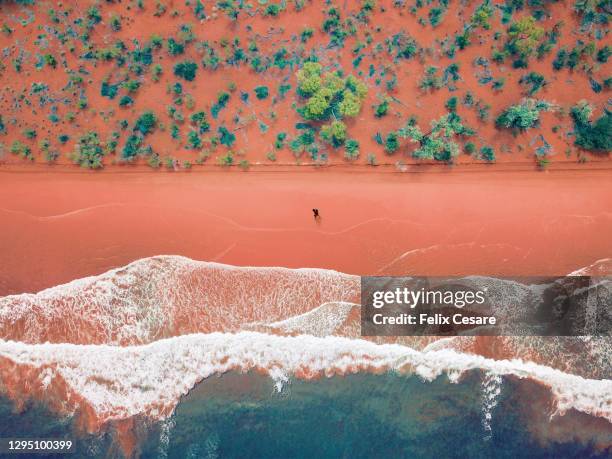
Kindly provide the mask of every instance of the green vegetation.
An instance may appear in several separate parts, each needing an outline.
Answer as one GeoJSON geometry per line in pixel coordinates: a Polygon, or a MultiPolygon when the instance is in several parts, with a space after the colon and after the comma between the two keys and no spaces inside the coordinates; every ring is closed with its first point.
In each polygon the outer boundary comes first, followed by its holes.
{"type": "Polygon", "coordinates": [[[101,85],[101,88],[100,93],[103,97],[107,97],[110,99],[114,99],[120,87],[120,84],[118,84],[112,85],[107,82],[109,81],[103,81],[101,85]]]}
{"type": "Polygon", "coordinates": [[[442,77],[438,73],[438,67],[434,66],[430,66],[426,68],[424,77],[421,80],[419,84],[420,89],[426,91],[430,90],[434,90],[442,88],[444,84],[442,77]]]}
{"type": "Polygon", "coordinates": [[[133,98],[127,95],[124,95],[119,101],[119,105],[122,107],[127,107],[133,105],[134,100],[133,99],[133,98]]]}
{"type": "Polygon", "coordinates": [[[121,19],[118,15],[113,15],[110,20],[110,28],[114,31],[116,32],[121,30],[122,26],[121,19]]]}
{"type": "Polygon", "coordinates": [[[597,61],[601,63],[607,63],[609,58],[612,54],[612,49],[609,45],[605,45],[605,46],[599,49],[597,53],[597,61]]]}
{"type": "Polygon", "coordinates": [[[458,101],[457,97],[453,96],[454,97],[449,98],[445,104],[446,109],[450,112],[456,112],[458,101]]]}
{"type": "Polygon", "coordinates": [[[198,134],[198,132],[191,130],[188,134],[187,139],[188,145],[189,143],[190,148],[197,150],[202,148],[203,144],[201,138],[198,134]]]}
{"type": "Polygon", "coordinates": [[[304,98],[307,102],[297,110],[306,120],[326,120],[332,118],[337,119],[356,116],[360,111],[362,102],[367,93],[367,88],[363,82],[351,75],[344,79],[339,72],[332,72],[324,73],[321,64],[314,62],[306,62],[297,75],[298,79],[298,94],[304,98]]]}
{"type": "Polygon", "coordinates": [[[410,119],[398,132],[399,136],[419,145],[412,153],[413,157],[420,159],[433,159],[439,161],[451,162],[459,153],[460,149],[459,145],[453,140],[455,136],[469,136],[473,134],[473,131],[462,123],[462,119],[455,113],[449,113],[436,120],[432,121],[430,131],[426,133],[422,132],[414,118],[410,119]]]}
{"type": "Polygon", "coordinates": [[[496,126],[499,128],[505,128],[522,131],[536,126],[539,121],[540,112],[549,110],[551,106],[548,102],[534,99],[525,99],[519,104],[509,107],[500,114],[496,120],[496,126]]]}
{"type": "Polygon", "coordinates": [[[194,113],[190,117],[190,121],[193,125],[197,127],[200,134],[210,131],[210,125],[207,119],[206,113],[203,111],[199,111],[194,113]]]}
{"type": "Polygon", "coordinates": [[[356,160],[359,156],[360,152],[359,151],[359,144],[358,140],[350,139],[345,142],[345,158],[349,160],[356,160]]]}
{"type": "Polygon", "coordinates": [[[269,94],[269,90],[267,86],[257,86],[254,90],[254,91],[256,95],[257,99],[262,100],[267,98],[269,94]]]}
{"type": "Polygon", "coordinates": [[[17,140],[16,140],[11,143],[10,151],[12,154],[16,154],[25,159],[34,160],[31,149],[30,147],[17,140]]]}
{"type": "Polygon", "coordinates": [[[610,4],[609,0],[577,0],[574,5],[574,9],[576,13],[582,16],[582,25],[586,27],[592,24],[607,26],[609,24],[611,11],[610,10],[610,4]]]}
{"type": "Polygon", "coordinates": [[[322,139],[330,144],[335,147],[341,146],[345,143],[347,136],[347,128],[345,124],[341,121],[334,121],[329,124],[322,127],[320,134],[322,139]]]}
{"type": "Polygon", "coordinates": [[[522,84],[528,86],[527,95],[531,96],[535,95],[539,90],[547,84],[544,76],[536,72],[530,72],[530,73],[523,75],[519,81],[522,84]]]}
{"type": "Polygon", "coordinates": [[[218,129],[219,138],[219,142],[222,144],[228,146],[226,147],[231,147],[234,143],[237,137],[224,126],[220,126],[218,129]]]}
{"type": "Polygon", "coordinates": [[[541,26],[537,25],[535,18],[532,16],[525,16],[511,25],[507,31],[508,36],[507,49],[512,55],[516,55],[520,57],[527,57],[533,54],[544,35],[544,30],[541,26]]]}
{"type": "Polygon", "coordinates": [[[220,165],[225,166],[231,166],[234,162],[234,155],[232,151],[228,151],[224,156],[219,157],[218,161],[220,165]]]}
{"type": "Polygon", "coordinates": [[[140,132],[142,135],[146,135],[152,132],[155,128],[157,124],[157,118],[155,114],[151,111],[146,111],[137,119],[133,130],[140,132]]]}
{"type": "Polygon", "coordinates": [[[197,64],[192,61],[186,60],[175,64],[174,69],[174,75],[183,78],[188,81],[192,81],[195,79],[197,70],[197,64]]]}
{"type": "Polygon", "coordinates": [[[310,38],[312,38],[314,31],[312,28],[307,28],[303,29],[300,35],[300,39],[302,43],[306,43],[310,38]]]}
{"type": "Polygon", "coordinates": [[[178,42],[173,38],[169,38],[167,41],[167,45],[168,53],[173,56],[179,55],[184,53],[184,44],[178,42]]]}
{"type": "Polygon", "coordinates": [[[612,113],[606,109],[603,115],[594,122],[589,121],[592,115],[592,108],[586,101],[582,101],[571,108],[571,115],[574,122],[575,136],[575,144],[583,149],[595,152],[610,152],[612,149],[612,113]]]}
{"type": "Polygon", "coordinates": [[[281,132],[277,134],[274,147],[279,150],[283,148],[287,137],[287,133],[283,132],[281,132]]]}
{"type": "MultiPolygon", "coordinates": [[[[168,163],[172,171],[192,164],[184,158],[155,153],[146,138],[158,129],[175,150],[194,149],[198,165],[224,145],[222,164],[247,164],[243,150],[229,151],[252,135],[272,140],[263,153],[285,163],[288,155],[318,164],[336,159],[356,160],[373,138],[380,154],[401,153],[398,164],[412,153],[415,158],[451,162],[460,150],[472,156],[469,160],[495,161],[495,155],[509,150],[500,136],[489,138],[491,125],[517,133],[538,126],[542,112],[553,108],[545,99],[563,101],[551,131],[556,143],[569,137],[579,148],[599,153],[610,151],[610,106],[604,104],[612,82],[609,66],[612,48],[607,42],[611,0],[573,0],[574,15],[556,19],[561,7],[550,0],[480,0],[457,5],[444,0],[334,2],[325,1],[318,15],[295,17],[308,0],[215,1],[205,6],[205,1],[130,0],[121,8],[99,0],[80,9],[61,4],[46,5],[32,0],[16,0],[32,8],[0,25],[0,35],[8,42],[0,70],[18,83],[6,91],[7,103],[0,121],[0,135],[7,135],[6,149],[27,159],[38,157],[52,161],[67,151],[76,163],[92,169],[101,167],[104,156],[113,155],[113,163],[140,158],[155,167],[168,163]],[[128,28],[136,25],[146,15],[163,16],[171,29],[133,37],[128,28]],[[492,112],[504,84],[515,93],[518,84],[525,99],[492,112]],[[220,14],[241,22],[210,36],[206,23],[220,14]],[[443,104],[447,111],[429,127],[415,117],[399,121],[408,112],[429,118],[443,104]],[[485,129],[473,143],[465,140],[472,132],[461,116],[485,129]],[[431,35],[423,47],[413,38],[411,23],[431,35]],[[462,24],[449,30],[432,30],[448,15],[462,24]],[[575,94],[591,92],[597,93],[592,102],[576,102],[575,94]],[[295,110],[300,119],[293,127],[286,124],[294,118],[286,110],[295,110]],[[27,36],[33,38],[27,50],[18,45],[27,36]],[[290,10],[288,31],[284,20],[275,19],[290,10]],[[54,84],[44,84],[49,72],[55,73],[54,84]],[[162,80],[166,90],[151,85],[162,80]],[[416,83],[424,93],[414,95],[416,83]],[[100,134],[86,129],[95,124],[100,134]],[[222,92],[209,92],[220,84],[222,92]],[[466,47],[477,48],[462,56],[466,47]],[[560,74],[550,75],[550,65],[560,74]]],[[[377,163],[373,153],[364,150],[364,162],[377,163]]],[[[524,150],[526,136],[518,147],[524,150]]]]}
{"type": "Polygon", "coordinates": [[[385,97],[379,104],[374,107],[375,113],[375,117],[380,118],[384,116],[388,113],[389,105],[389,98],[385,97]]]}
{"type": "Polygon", "coordinates": [[[24,136],[28,139],[33,139],[37,137],[37,132],[35,129],[31,128],[25,128],[23,132],[24,136]]]}
{"type": "Polygon", "coordinates": [[[158,82],[163,72],[163,67],[159,64],[155,64],[151,69],[151,75],[152,81],[157,82],[158,82]]]}
{"type": "Polygon", "coordinates": [[[385,151],[389,154],[391,154],[398,150],[399,146],[399,141],[398,134],[394,132],[390,132],[387,136],[384,143],[385,147],[385,151]]]}
{"type": "Polygon", "coordinates": [[[44,56],[44,60],[47,65],[55,69],[57,66],[57,61],[55,57],[51,54],[45,54],[44,56]]]}
{"type": "Polygon", "coordinates": [[[93,131],[90,131],[80,137],[79,139],[72,157],[72,161],[84,168],[97,169],[103,167],[103,163],[104,151],[102,147],[97,133],[93,131]]]}
{"type": "Polygon", "coordinates": [[[464,146],[464,150],[466,154],[472,155],[474,154],[476,150],[476,146],[473,142],[469,141],[467,142],[466,142],[464,146]]]}
{"type": "Polygon", "coordinates": [[[211,112],[213,119],[217,119],[219,113],[227,104],[230,98],[230,94],[226,92],[222,92],[218,94],[217,101],[211,108],[211,112]]]}
{"type": "Polygon", "coordinates": [[[480,151],[480,154],[482,158],[489,162],[491,162],[495,161],[495,154],[493,148],[489,146],[483,146],[480,151]]]}

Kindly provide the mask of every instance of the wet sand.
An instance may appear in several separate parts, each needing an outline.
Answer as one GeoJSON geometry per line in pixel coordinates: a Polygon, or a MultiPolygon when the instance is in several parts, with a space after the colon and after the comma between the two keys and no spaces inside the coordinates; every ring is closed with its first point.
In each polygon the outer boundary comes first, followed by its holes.
{"type": "Polygon", "coordinates": [[[582,170],[512,171],[497,167],[488,169],[415,174],[318,171],[228,173],[223,171],[194,173],[104,172],[100,174],[77,172],[73,169],[59,171],[6,169],[0,170],[0,295],[33,292],[84,276],[97,274],[140,258],[162,254],[183,255],[195,259],[247,266],[271,266],[328,268],[352,274],[419,274],[562,275],[611,255],[612,205],[612,184],[610,170],[586,167],[582,170]],[[311,208],[320,208],[322,219],[316,223],[311,208]]]}

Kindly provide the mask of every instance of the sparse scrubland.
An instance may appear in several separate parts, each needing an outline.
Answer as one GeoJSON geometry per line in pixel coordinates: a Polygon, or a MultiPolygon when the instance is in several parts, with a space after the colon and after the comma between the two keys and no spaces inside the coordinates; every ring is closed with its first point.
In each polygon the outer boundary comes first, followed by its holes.
{"type": "Polygon", "coordinates": [[[606,161],[612,148],[609,93],[612,81],[609,2],[602,0],[534,1],[515,0],[471,2],[380,0],[342,2],[297,0],[277,2],[134,0],[119,2],[51,2],[16,0],[0,2],[0,47],[4,56],[0,64],[0,162],[6,164],[28,162],[78,165],[93,169],[130,164],[176,170],[208,165],[248,169],[253,165],[363,165],[429,163],[530,163],[606,161]]]}

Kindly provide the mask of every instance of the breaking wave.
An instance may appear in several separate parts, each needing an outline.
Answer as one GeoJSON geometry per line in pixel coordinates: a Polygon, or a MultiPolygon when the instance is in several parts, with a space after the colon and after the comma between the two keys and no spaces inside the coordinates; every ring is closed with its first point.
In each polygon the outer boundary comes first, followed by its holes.
{"type": "Polygon", "coordinates": [[[492,375],[512,375],[535,380],[550,388],[556,397],[558,413],[562,414],[571,408],[612,421],[612,381],[587,379],[538,364],[516,360],[495,360],[472,354],[464,354],[450,349],[419,351],[398,344],[376,344],[368,341],[334,337],[322,338],[304,335],[293,337],[276,336],[253,332],[216,333],[187,335],[158,341],[146,345],[126,347],[99,345],[0,343],[2,378],[5,388],[15,400],[29,395],[6,381],[29,381],[27,389],[44,398],[49,394],[65,393],[65,410],[72,413],[79,409],[96,416],[94,423],[127,418],[143,413],[162,420],[169,415],[181,397],[204,378],[233,370],[245,372],[253,370],[269,374],[281,386],[291,376],[307,379],[365,371],[381,372],[391,370],[416,374],[430,381],[445,373],[456,382],[463,372],[473,369],[485,370],[492,375]]]}
{"type": "MultiPolygon", "coordinates": [[[[160,256],[141,260],[97,276],[81,279],[34,294],[11,295],[0,299],[0,394],[10,398],[18,409],[32,399],[43,401],[54,413],[76,416],[85,432],[97,432],[109,423],[127,421],[139,416],[167,423],[168,436],[172,425],[170,418],[180,400],[205,378],[231,371],[264,373],[272,378],[279,392],[292,378],[309,379],[362,372],[414,374],[430,382],[442,375],[457,383],[467,371],[478,370],[484,373],[482,411],[484,432],[490,432],[491,413],[495,408],[504,375],[534,381],[548,389],[555,400],[549,415],[559,415],[574,410],[612,422],[611,342],[609,338],[569,337],[436,337],[360,338],[359,277],[321,269],[247,268],[195,261],[179,256],[160,256]]],[[[598,274],[604,274],[607,261],[597,262],[592,269],[598,274]]],[[[575,274],[590,273],[586,267],[575,274]]]]}
{"type": "Polygon", "coordinates": [[[121,268],[111,270],[101,275],[77,280],[33,294],[13,295],[0,298],[0,337],[29,343],[52,342],[129,345],[148,343],[159,339],[197,332],[236,331],[242,324],[260,321],[279,321],[310,311],[323,303],[335,301],[359,302],[359,277],[321,269],[251,268],[196,261],[181,256],[159,256],[139,260],[121,268]]]}

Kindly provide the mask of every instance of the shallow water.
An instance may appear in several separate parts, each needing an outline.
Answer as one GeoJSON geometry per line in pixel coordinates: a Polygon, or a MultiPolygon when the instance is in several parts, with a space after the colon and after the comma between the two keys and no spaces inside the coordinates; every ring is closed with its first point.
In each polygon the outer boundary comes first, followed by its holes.
{"type": "MultiPolygon", "coordinates": [[[[535,416],[530,403],[545,404],[548,397],[546,391],[533,382],[508,378],[492,380],[480,371],[471,371],[456,385],[443,376],[429,383],[417,377],[389,373],[378,375],[362,374],[309,381],[291,380],[278,392],[270,378],[253,373],[246,374],[230,373],[205,380],[184,397],[171,418],[162,422],[138,421],[136,428],[139,437],[136,458],[213,458],[408,457],[431,458],[458,457],[489,458],[609,457],[610,450],[569,436],[561,441],[538,438],[538,423],[548,423],[545,429],[555,430],[557,421],[572,422],[585,426],[594,419],[572,411],[562,417],[535,416]]],[[[75,418],[58,419],[39,404],[30,404],[20,415],[12,412],[11,404],[4,399],[0,404],[0,415],[5,421],[0,426],[0,436],[71,436],[77,443],[77,457],[104,458],[124,457],[114,440],[113,426],[97,435],[74,434],[75,418]]]]}

